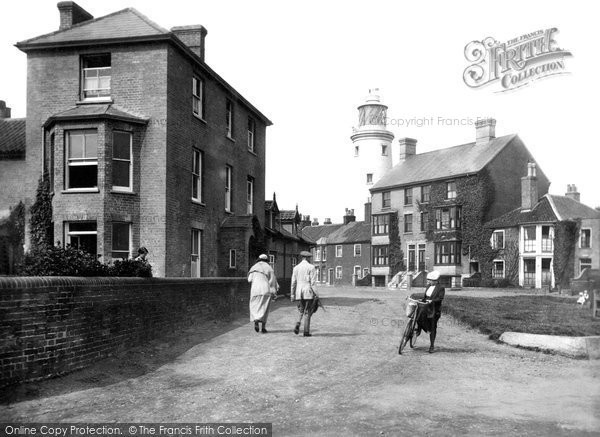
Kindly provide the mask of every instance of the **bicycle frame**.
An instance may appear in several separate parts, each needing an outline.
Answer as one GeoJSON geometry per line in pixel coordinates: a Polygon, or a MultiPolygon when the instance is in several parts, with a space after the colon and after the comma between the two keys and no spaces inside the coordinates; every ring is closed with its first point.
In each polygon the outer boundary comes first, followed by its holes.
{"type": "Polygon", "coordinates": [[[412,348],[417,340],[413,341],[415,329],[417,322],[419,316],[422,311],[430,302],[422,302],[422,301],[413,299],[409,297],[408,299],[409,301],[417,304],[417,308],[413,312],[408,321],[400,341],[398,353],[402,355],[402,351],[409,341],[412,348]]]}

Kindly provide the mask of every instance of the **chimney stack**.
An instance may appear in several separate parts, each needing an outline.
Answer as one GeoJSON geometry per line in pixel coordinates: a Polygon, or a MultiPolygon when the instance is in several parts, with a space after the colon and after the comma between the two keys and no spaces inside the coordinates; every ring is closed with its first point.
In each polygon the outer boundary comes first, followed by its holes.
{"type": "Polygon", "coordinates": [[[319,223],[318,218],[315,217],[313,221],[312,222],[311,226],[319,226],[319,223]]]}
{"type": "Polygon", "coordinates": [[[68,29],[79,23],[93,19],[94,17],[89,13],[73,1],[62,1],[57,4],[57,8],[59,9],[60,21],[59,30],[63,30],[68,29]]]}
{"type": "Polygon", "coordinates": [[[371,210],[372,210],[371,206],[371,202],[370,201],[364,204],[364,221],[367,223],[371,223],[371,210]]]}
{"type": "Polygon", "coordinates": [[[188,26],[178,26],[171,28],[171,31],[204,62],[205,57],[205,38],[207,34],[206,28],[201,25],[190,25],[188,26]]]}
{"type": "Polygon", "coordinates": [[[580,194],[577,190],[577,188],[575,184],[569,184],[567,187],[567,191],[565,195],[565,196],[570,198],[578,202],[580,202],[580,194]]]}
{"type": "Polygon", "coordinates": [[[416,155],[416,148],[417,140],[415,139],[405,137],[399,139],[400,153],[400,161],[405,161],[408,157],[416,155]]]}
{"type": "Polygon", "coordinates": [[[324,223],[322,224],[326,225],[330,225],[332,224],[331,219],[332,218],[325,218],[324,221],[324,223]]]}
{"type": "Polygon", "coordinates": [[[527,167],[527,175],[521,179],[521,195],[522,201],[521,208],[526,211],[530,210],[537,204],[538,200],[538,191],[536,169],[536,164],[532,162],[528,162],[527,167]]]}
{"type": "Polygon", "coordinates": [[[11,108],[7,107],[5,101],[0,100],[0,119],[9,118],[11,118],[11,108]]]}
{"type": "Polygon", "coordinates": [[[354,209],[350,209],[346,208],[344,217],[343,218],[343,222],[345,225],[352,222],[356,221],[356,218],[354,214],[354,209]]]}
{"type": "Polygon", "coordinates": [[[491,140],[495,138],[495,130],[496,120],[492,118],[487,118],[483,119],[477,119],[475,124],[476,128],[476,145],[480,145],[488,143],[491,140]]]}

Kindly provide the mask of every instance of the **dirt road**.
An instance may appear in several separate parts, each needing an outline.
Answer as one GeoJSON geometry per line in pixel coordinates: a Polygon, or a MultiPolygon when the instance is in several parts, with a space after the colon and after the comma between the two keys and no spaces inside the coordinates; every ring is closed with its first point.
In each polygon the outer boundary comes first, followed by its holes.
{"type": "Polygon", "coordinates": [[[213,422],[272,422],[275,436],[336,435],[398,435],[407,433],[437,435],[596,435],[600,429],[600,362],[577,360],[514,348],[492,342],[482,335],[460,326],[444,314],[440,321],[436,354],[427,354],[428,338],[420,338],[416,348],[400,356],[396,352],[404,322],[403,308],[406,292],[332,288],[322,290],[327,311],[319,311],[313,318],[313,337],[306,338],[292,334],[296,310],[285,300],[277,302],[270,316],[268,334],[256,334],[247,319],[215,327],[220,333],[210,332],[209,324],[172,336],[166,342],[155,342],[144,351],[139,348],[129,353],[138,354],[143,370],[135,372],[119,371],[119,359],[113,359],[90,370],[38,385],[39,398],[0,406],[1,419],[28,421],[213,422]]]}

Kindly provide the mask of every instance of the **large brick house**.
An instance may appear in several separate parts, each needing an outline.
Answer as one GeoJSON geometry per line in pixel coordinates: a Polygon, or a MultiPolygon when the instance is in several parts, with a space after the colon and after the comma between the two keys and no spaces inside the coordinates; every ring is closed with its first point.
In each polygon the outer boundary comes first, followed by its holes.
{"type": "MultiPolygon", "coordinates": [[[[385,285],[396,272],[391,264],[392,256],[403,256],[406,269],[416,275],[423,271],[440,270],[446,283],[459,286],[461,277],[484,268],[475,254],[481,245],[477,240],[484,223],[520,206],[520,181],[528,163],[535,161],[517,134],[495,138],[495,119],[483,119],[476,122],[476,141],[461,145],[420,154],[416,154],[416,139],[400,138],[400,161],[369,189],[372,196],[372,235],[371,240],[373,285],[385,285]],[[392,247],[401,247],[401,252],[391,253],[392,247]],[[396,241],[390,241],[395,229],[396,241]]],[[[548,191],[549,181],[540,169],[536,180],[538,192],[543,195],[548,191]]]]}
{"type": "MultiPolygon", "coordinates": [[[[60,28],[55,32],[19,42],[16,46],[27,54],[26,180],[22,181],[20,196],[31,203],[39,176],[44,172],[49,177],[53,191],[54,239],[101,255],[103,261],[132,256],[140,245],[150,250],[149,258],[156,276],[198,276],[245,275],[249,264],[254,220],[264,225],[265,131],[271,122],[205,63],[205,29],[201,26],[187,26],[164,29],[134,9],[129,8],[95,19],[73,1],[59,2],[60,28]]],[[[5,186],[7,177],[2,173],[0,183],[5,186]]]]}
{"type": "Polygon", "coordinates": [[[564,238],[571,239],[571,243],[561,247],[561,255],[571,257],[564,262],[573,264],[566,269],[567,281],[574,276],[578,276],[586,268],[600,269],[600,211],[580,203],[580,194],[574,185],[569,185],[566,194],[562,196],[546,194],[539,198],[536,185],[537,173],[535,164],[530,162],[527,175],[522,178],[522,204],[517,208],[487,223],[486,228],[490,229],[492,233],[490,244],[497,252],[493,265],[492,276],[496,279],[506,279],[521,286],[539,288],[546,287],[553,288],[557,285],[555,271],[556,267],[555,252],[556,239],[564,238]],[[564,237],[557,235],[557,227],[560,222],[570,222],[577,223],[578,231],[572,235],[565,233],[564,237]],[[569,246],[573,249],[570,254],[566,253],[569,246]]]}
{"type": "Polygon", "coordinates": [[[302,236],[312,243],[313,263],[317,270],[317,279],[319,283],[330,285],[355,284],[359,280],[370,274],[370,242],[371,238],[370,231],[370,223],[355,221],[354,210],[348,209],[341,224],[334,224],[314,225],[302,229],[302,236]]]}

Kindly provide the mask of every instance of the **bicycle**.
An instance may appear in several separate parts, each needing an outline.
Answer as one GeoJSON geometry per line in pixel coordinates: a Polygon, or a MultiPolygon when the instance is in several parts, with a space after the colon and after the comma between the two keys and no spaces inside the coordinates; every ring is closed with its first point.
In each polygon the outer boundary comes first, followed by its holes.
{"type": "Polygon", "coordinates": [[[418,335],[415,334],[418,329],[417,321],[421,312],[429,303],[418,300],[408,297],[409,302],[408,305],[413,307],[416,306],[409,315],[409,319],[406,326],[400,341],[400,344],[398,350],[398,354],[402,354],[402,351],[405,347],[408,342],[413,349],[417,341],[418,335]]]}

